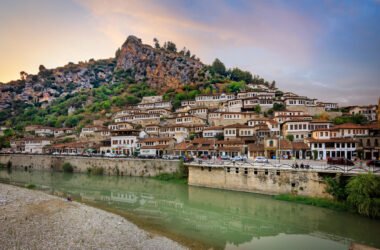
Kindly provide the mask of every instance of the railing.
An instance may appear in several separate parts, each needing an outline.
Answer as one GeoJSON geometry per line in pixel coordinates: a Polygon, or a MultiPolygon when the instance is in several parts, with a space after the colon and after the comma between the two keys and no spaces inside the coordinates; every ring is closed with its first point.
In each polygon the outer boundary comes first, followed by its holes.
{"type": "Polygon", "coordinates": [[[322,172],[331,173],[340,173],[355,174],[366,173],[370,172],[376,174],[380,174],[380,167],[366,166],[361,166],[357,165],[353,166],[340,165],[320,164],[313,164],[310,162],[305,163],[301,162],[302,163],[295,162],[291,163],[287,162],[280,163],[276,162],[260,163],[249,161],[242,161],[220,160],[196,160],[186,164],[190,166],[211,167],[225,168],[228,167],[251,168],[260,169],[270,169],[302,171],[322,172]]]}

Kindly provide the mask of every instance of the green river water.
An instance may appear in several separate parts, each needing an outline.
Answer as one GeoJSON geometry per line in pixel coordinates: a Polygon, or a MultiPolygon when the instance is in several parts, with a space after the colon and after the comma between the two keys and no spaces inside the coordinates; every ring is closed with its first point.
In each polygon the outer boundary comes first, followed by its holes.
{"type": "Polygon", "coordinates": [[[98,176],[90,176],[83,174],[66,174],[62,173],[14,171],[10,172],[3,170],[0,173],[0,182],[18,185],[35,184],[37,188],[54,195],[63,196],[70,195],[77,201],[107,210],[122,215],[145,230],[158,234],[164,235],[194,249],[205,248],[226,249],[347,249],[352,241],[380,248],[380,221],[370,219],[353,214],[276,200],[269,196],[238,192],[193,187],[182,184],[175,184],[146,178],[132,177],[98,176]]]}

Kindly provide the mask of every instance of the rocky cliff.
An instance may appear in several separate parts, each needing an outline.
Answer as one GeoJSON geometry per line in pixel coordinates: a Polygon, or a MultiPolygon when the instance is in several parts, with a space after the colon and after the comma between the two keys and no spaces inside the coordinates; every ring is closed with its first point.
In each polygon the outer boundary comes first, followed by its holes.
{"type": "Polygon", "coordinates": [[[47,69],[41,65],[38,74],[35,75],[22,72],[20,74],[21,79],[10,82],[6,84],[0,84],[0,111],[9,110],[24,104],[33,105],[36,103],[46,106],[54,99],[83,90],[96,88],[102,85],[125,81],[140,83],[145,82],[159,93],[163,92],[170,88],[176,89],[186,84],[201,82],[204,74],[201,70],[204,66],[200,61],[189,57],[179,53],[169,51],[163,48],[157,49],[142,43],[141,39],[134,36],[129,36],[116,56],[117,57],[104,60],[89,60],[88,62],[70,63],[64,66],[53,69],[47,69]]]}
{"type": "Polygon", "coordinates": [[[185,56],[178,53],[170,52],[163,49],[156,49],[148,45],[144,45],[141,40],[134,36],[129,36],[126,41],[122,46],[120,52],[117,56],[116,70],[130,70],[134,75],[136,81],[146,81],[151,86],[155,88],[173,88],[175,89],[182,85],[196,82],[200,80],[200,71],[204,65],[199,61],[185,56]]]}

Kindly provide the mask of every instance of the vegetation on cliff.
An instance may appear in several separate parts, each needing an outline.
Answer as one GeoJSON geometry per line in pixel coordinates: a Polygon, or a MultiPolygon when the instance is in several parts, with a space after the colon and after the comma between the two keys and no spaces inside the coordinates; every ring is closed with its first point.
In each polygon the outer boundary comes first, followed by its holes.
{"type": "Polygon", "coordinates": [[[329,177],[325,179],[327,185],[326,190],[334,199],[308,197],[288,194],[280,195],[273,197],[278,200],[289,201],[309,205],[328,208],[336,210],[344,210],[356,213],[365,216],[373,218],[380,218],[380,177],[370,173],[358,175],[345,180],[339,175],[334,178],[329,177]]]}

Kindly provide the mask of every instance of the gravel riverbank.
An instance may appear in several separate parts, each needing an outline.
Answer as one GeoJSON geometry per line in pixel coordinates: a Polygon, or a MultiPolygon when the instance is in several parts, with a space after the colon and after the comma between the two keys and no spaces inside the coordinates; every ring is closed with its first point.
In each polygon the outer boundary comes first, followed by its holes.
{"type": "Polygon", "coordinates": [[[184,247],[169,239],[162,237],[153,235],[139,228],[135,225],[120,216],[75,202],[69,202],[61,198],[55,197],[42,192],[8,185],[0,184],[0,248],[3,249],[166,249],[183,249],[184,247]]]}

